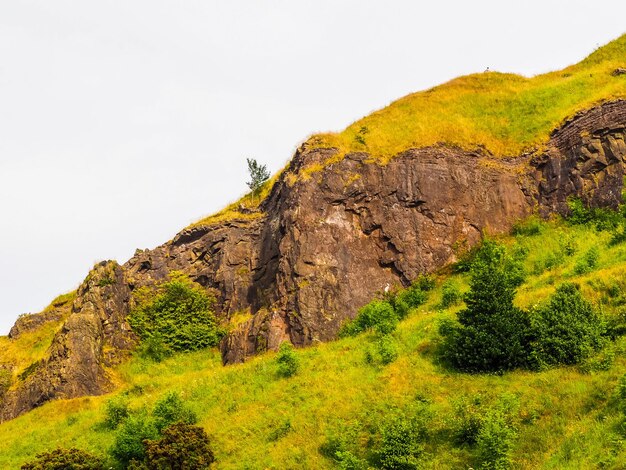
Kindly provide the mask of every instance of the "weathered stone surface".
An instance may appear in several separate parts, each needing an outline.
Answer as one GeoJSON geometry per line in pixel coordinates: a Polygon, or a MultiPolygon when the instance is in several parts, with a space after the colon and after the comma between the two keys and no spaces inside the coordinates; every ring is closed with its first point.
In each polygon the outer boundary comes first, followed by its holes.
{"type": "Polygon", "coordinates": [[[45,360],[33,366],[33,371],[20,383],[6,394],[0,413],[0,420],[10,419],[40,405],[53,398],[69,398],[87,395],[97,395],[110,391],[112,387],[105,367],[119,361],[134,345],[134,336],[125,321],[128,310],[130,291],[122,268],[114,262],[103,262],[95,267],[80,287],[72,308],[72,312],[60,331],[55,337],[45,360]]]}
{"type": "Polygon", "coordinates": [[[232,364],[265,349],[275,349],[285,338],[300,346],[334,338],[341,324],[387,285],[407,285],[421,273],[430,272],[455,260],[459,252],[478,243],[484,233],[507,232],[515,221],[530,214],[568,213],[567,198],[577,196],[593,206],[615,207],[620,203],[624,175],[626,102],[616,100],[575,116],[554,132],[546,149],[514,158],[498,158],[478,152],[468,152],[444,146],[407,150],[384,166],[370,161],[365,153],[350,154],[336,163],[328,163],[335,149],[300,149],[261,207],[263,217],[252,220],[235,220],[183,231],[171,241],[152,250],[139,251],[122,267],[114,265],[112,283],[102,281],[110,264],[99,266],[79,290],[72,315],[54,342],[49,357],[17,391],[8,394],[1,416],[6,419],[54,397],[101,393],[109,387],[104,366],[118,361],[135,341],[125,321],[131,290],[165,280],[170,272],[177,269],[216,294],[218,313],[225,318],[241,310],[249,311],[253,317],[224,339],[221,346],[224,362],[232,364]],[[322,162],[322,171],[306,175],[307,166],[322,162]]]}

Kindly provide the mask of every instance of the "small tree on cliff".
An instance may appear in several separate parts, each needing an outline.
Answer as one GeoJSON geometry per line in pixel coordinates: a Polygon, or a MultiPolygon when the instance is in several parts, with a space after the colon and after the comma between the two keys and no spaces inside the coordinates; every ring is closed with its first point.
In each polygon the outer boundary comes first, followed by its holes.
{"type": "Polygon", "coordinates": [[[522,279],[520,266],[507,257],[505,248],[491,241],[486,241],[478,252],[471,266],[470,290],[464,298],[468,308],[458,313],[458,324],[442,324],[441,332],[444,337],[444,356],[450,364],[461,370],[469,372],[480,372],[509,370],[526,364],[529,354],[529,338],[530,324],[528,316],[512,304],[517,288],[522,279]]]}
{"type": "Polygon", "coordinates": [[[263,183],[269,179],[270,175],[269,171],[267,169],[266,165],[261,165],[254,159],[247,158],[248,171],[250,176],[250,180],[246,183],[252,192],[256,193],[263,184],[263,183]]]}

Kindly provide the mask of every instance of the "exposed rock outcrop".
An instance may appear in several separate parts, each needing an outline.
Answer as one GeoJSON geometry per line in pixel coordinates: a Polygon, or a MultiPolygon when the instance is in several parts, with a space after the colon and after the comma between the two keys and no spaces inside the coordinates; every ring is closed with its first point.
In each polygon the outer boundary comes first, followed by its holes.
{"type": "Polygon", "coordinates": [[[101,281],[110,264],[99,266],[79,291],[72,314],[52,346],[48,360],[18,390],[9,392],[1,417],[10,418],[53,397],[100,393],[109,386],[104,366],[120,359],[118,352],[131,350],[134,339],[125,321],[132,289],[165,280],[169,272],[179,269],[216,295],[218,312],[224,317],[246,309],[253,317],[222,341],[224,363],[236,362],[265,349],[277,347],[285,338],[300,346],[334,338],[341,324],[388,284],[408,284],[421,273],[430,272],[455,260],[459,253],[477,243],[484,233],[508,232],[514,222],[530,214],[568,213],[567,198],[578,195],[590,205],[616,207],[621,201],[625,157],[626,101],[614,101],[577,115],[554,132],[544,149],[513,158],[498,158],[478,151],[470,152],[445,146],[407,150],[384,165],[371,161],[366,153],[354,153],[336,160],[336,149],[300,149],[261,207],[263,217],[250,220],[234,220],[182,231],[171,241],[153,250],[138,251],[123,267],[114,266],[110,285],[101,281]],[[312,173],[311,166],[322,168],[312,173]]]}
{"type": "Polygon", "coordinates": [[[16,339],[26,332],[33,331],[49,323],[54,323],[60,321],[64,315],[64,311],[58,307],[38,313],[26,314],[20,316],[16,321],[9,332],[8,337],[12,339],[16,339]]]}
{"type": "Polygon", "coordinates": [[[110,391],[112,387],[105,366],[114,364],[133,348],[135,339],[125,320],[128,310],[130,291],[122,269],[116,262],[103,262],[95,267],[80,287],[70,315],[60,331],[55,337],[49,351],[49,356],[44,360],[31,366],[28,376],[7,393],[2,404],[0,419],[4,420],[9,419],[38,406],[53,398],[69,398],[87,395],[97,395],[110,391]]]}

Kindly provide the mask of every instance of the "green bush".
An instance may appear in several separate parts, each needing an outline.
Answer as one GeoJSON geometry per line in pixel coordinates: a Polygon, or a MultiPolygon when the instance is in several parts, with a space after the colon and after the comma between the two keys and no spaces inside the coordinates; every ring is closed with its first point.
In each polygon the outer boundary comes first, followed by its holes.
{"type": "Polygon", "coordinates": [[[106,402],[105,407],[105,414],[104,425],[110,429],[115,429],[127,419],[130,415],[129,402],[125,397],[119,396],[113,398],[106,402]]]}
{"type": "Polygon", "coordinates": [[[484,410],[482,408],[482,395],[478,394],[471,397],[462,397],[453,403],[454,413],[451,421],[450,426],[454,440],[457,444],[464,445],[468,445],[472,446],[476,443],[483,421],[484,410]]]}
{"type": "Polygon", "coordinates": [[[485,241],[475,258],[470,271],[470,291],[464,296],[467,308],[458,313],[458,324],[443,324],[440,332],[444,338],[442,351],[444,359],[455,368],[469,372],[502,371],[525,365],[528,360],[530,323],[527,315],[512,304],[516,287],[521,282],[520,278],[523,271],[507,256],[505,248],[491,241],[485,241]]]}
{"type": "Polygon", "coordinates": [[[135,462],[131,468],[137,469],[156,470],[195,470],[208,469],[215,459],[210,444],[209,438],[203,428],[180,422],[168,426],[163,431],[163,436],[157,440],[147,440],[143,441],[145,457],[142,463],[135,462]]]}
{"type": "Polygon", "coordinates": [[[84,451],[75,448],[67,449],[60,448],[55,450],[37,455],[35,460],[21,466],[21,470],[104,470],[104,463],[101,458],[84,451]]]}
{"type": "Polygon", "coordinates": [[[443,310],[452,306],[457,305],[462,301],[462,295],[459,288],[458,284],[452,279],[447,279],[442,286],[442,298],[438,308],[443,310]]]}
{"type": "Polygon", "coordinates": [[[380,358],[382,364],[387,365],[395,361],[398,357],[398,353],[396,345],[393,339],[390,335],[382,335],[378,340],[376,344],[377,353],[380,358]]]}
{"type": "Polygon", "coordinates": [[[481,426],[476,438],[476,445],[481,466],[483,469],[505,470],[511,468],[513,463],[511,456],[517,436],[517,430],[513,418],[513,413],[518,407],[517,399],[513,397],[507,396],[502,399],[494,406],[487,410],[482,420],[481,426]]]}
{"type": "Polygon", "coordinates": [[[417,288],[424,292],[428,292],[434,289],[436,285],[436,281],[432,276],[428,275],[420,275],[413,283],[417,288]]]}
{"type": "Polygon", "coordinates": [[[575,274],[579,274],[578,275],[587,273],[591,271],[597,267],[599,256],[599,251],[597,247],[593,246],[586,252],[584,256],[578,259],[575,265],[574,270],[575,274]]]}
{"type": "Polygon", "coordinates": [[[624,222],[624,218],[622,212],[604,208],[588,208],[579,198],[573,198],[568,201],[568,206],[570,210],[570,215],[566,218],[570,224],[577,225],[581,225],[594,226],[598,231],[609,230],[616,230],[624,222]]]}
{"type": "Polygon", "coordinates": [[[278,374],[282,377],[290,377],[296,374],[299,368],[299,361],[292,344],[288,341],[281,343],[276,359],[278,366],[278,374]]]}
{"type": "Polygon", "coordinates": [[[155,404],[152,414],[154,421],[154,425],[159,433],[168,426],[177,422],[181,422],[189,425],[197,423],[197,416],[183,401],[177,392],[170,392],[155,404]]]}
{"type": "Polygon", "coordinates": [[[398,319],[403,319],[407,316],[410,309],[416,308],[426,302],[428,297],[427,292],[419,285],[425,282],[417,280],[419,281],[392,296],[389,302],[392,306],[398,319]]]}
{"type": "Polygon", "coordinates": [[[222,334],[216,323],[215,317],[212,311],[214,300],[201,289],[188,280],[179,277],[160,286],[160,291],[153,299],[142,302],[130,312],[128,319],[131,326],[144,342],[148,340],[148,346],[144,346],[148,351],[153,350],[159,351],[145,353],[158,358],[163,356],[163,348],[160,342],[175,351],[192,351],[215,345],[219,342],[222,334]]]}
{"type": "Polygon", "coordinates": [[[374,300],[360,309],[357,314],[356,318],[345,325],[340,332],[340,336],[353,336],[367,330],[374,330],[382,334],[388,334],[395,330],[399,318],[390,302],[379,300],[374,300]]]}
{"type": "Polygon", "coordinates": [[[366,470],[370,468],[366,461],[356,456],[349,451],[338,451],[335,457],[335,461],[337,462],[339,470],[366,470]]]}
{"type": "Polygon", "coordinates": [[[584,299],[576,285],[571,283],[565,283],[558,287],[547,304],[535,310],[532,316],[532,331],[534,339],[532,345],[532,352],[533,362],[540,367],[544,365],[575,364],[579,363],[588,357],[601,346],[604,329],[602,320],[595,314],[590,303],[584,299]]]}
{"type": "Polygon", "coordinates": [[[158,432],[152,420],[144,413],[139,415],[131,416],[121,425],[116,434],[111,453],[120,463],[126,466],[133,460],[140,462],[144,460],[145,454],[143,443],[144,439],[156,439],[158,436],[158,432]]]}
{"type": "Polygon", "coordinates": [[[427,433],[428,414],[424,408],[420,408],[417,413],[401,414],[391,417],[383,425],[381,429],[381,445],[378,455],[378,462],[381,469],[404,469],[409,470],[422,468],[421,463],[425,448],[424,443],[427,433]]]}
{"type": "Polygon", "coordinates": [[[144,339],[139,346],[137,351],[140,357],[151,360],[155,362],[161,362],[172,354],[172,350],[166,343],[160,333],[154,332],[144,339]]]}

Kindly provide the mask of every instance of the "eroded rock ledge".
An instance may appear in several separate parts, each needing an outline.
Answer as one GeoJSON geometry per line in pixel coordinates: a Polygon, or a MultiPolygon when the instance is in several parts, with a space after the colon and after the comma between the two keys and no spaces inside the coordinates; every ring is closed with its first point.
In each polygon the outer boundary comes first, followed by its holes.
{"type": "Polygon", "coordinates": [[[126,322],[132,289],[164,280],[172,270],[180,270],[217,295],[219,314],[226,318],[238,311],[250,311],[252,318],[223,340],[221,347],[224,363],[238,362],[260,351],[276,348],[285,338],[300,346],[334,338],[341,324],[387,285],[410,283],[415,277],[453,262],[461,249],[472,247],[485,233],[507,232],[515,221],[532,214],[567,213],[567,198],[576,196],[593,206],[617,207],[621,200],[625,157],[626,101],[613,101],[578,115],[553,132],[545,150],[507,159],[443,146],[407,150],[383,166],[369,161],[366,153],[354,153],[307,176],[306,166],[327,161],[336,150],[301,148],[262,206],[263,217],[252,220],[237,220],[183,231],[171,241],[153,250],[138,251],[123,267],[109,262],[96,267],[81,287],[69,318],[54,341],[47,358],[25,382],[17,384],[5,396],[0,417],[10,419],[52,398],[104,393],[111,387],[105,369],[132,350],[135,340],[126,322]]]}

